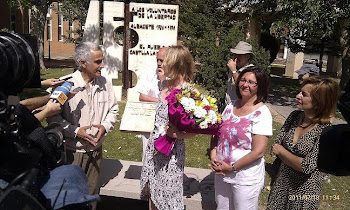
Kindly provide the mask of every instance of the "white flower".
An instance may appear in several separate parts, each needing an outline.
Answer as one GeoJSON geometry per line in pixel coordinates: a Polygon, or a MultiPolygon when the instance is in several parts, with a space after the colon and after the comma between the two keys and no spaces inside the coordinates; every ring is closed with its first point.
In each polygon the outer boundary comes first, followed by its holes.
{"type": "Polygon", "coordinates": [[[189,113],[193,111],[194,111],[195,106],[195,102],[194,99],[185,97],[182,97],[180,102],[183,107],[187,113],[189,113]]]}
{"type": "Polygon", "coordinates": [[[201,118],[205,117],[205,116],[207,113],[207,111],[200,106],[195,106],[194,111],[194,113],[193,113],[195,117],[200,119],[201,118]]]}
{"type": "Polygon", "coordinates": [[[208,112],[208,120],[211,124],[215,124],[217,121],[217,116],[215,112],[216,111],[210,110],[208,112]]]}
{"type": "Polygon", "coordinates": [[[205,105],[208,106],[210,105],[209,101],[204,97],[203,96],[202,100],[205,105]]]}
{"type": "Polygon", "coordinates": [[[203,121],[199,124],[199,127],[202,129],[207,129],[208,127],[208,122],[209,121],[205,120],[203,121]]]}

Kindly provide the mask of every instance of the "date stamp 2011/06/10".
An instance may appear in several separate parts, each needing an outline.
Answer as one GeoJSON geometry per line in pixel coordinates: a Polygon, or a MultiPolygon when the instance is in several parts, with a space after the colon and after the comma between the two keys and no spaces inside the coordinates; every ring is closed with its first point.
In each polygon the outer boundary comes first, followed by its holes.
{"type": "Polygon", "coordinates": [[[341,200],[340,195],[324,195],[318,196],[320,195],[314,195],[300,194],[298,195],[289,195],[288,199],[292,201],[304,200],[305,201],[311,201],[320,200],[320,199],[324,201],[332,201],[341,200]]]}

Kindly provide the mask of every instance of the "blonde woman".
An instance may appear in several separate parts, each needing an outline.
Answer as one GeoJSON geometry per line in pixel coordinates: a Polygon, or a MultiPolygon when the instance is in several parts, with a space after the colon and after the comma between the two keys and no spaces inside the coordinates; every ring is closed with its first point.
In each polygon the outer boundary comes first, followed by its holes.
{"type": "Polygon", "coordinates": [[[168,79],[163,82],[162,88],[156,110],[155,126],[153,132],[151,133],[145,153],[141,175],[141,197],[145,199],[150,198],[150,209],[180,209],[184,209],[183,196],[183,178],[185,159],[185,145],[183,139],[193,136],[194,134],[179,132],[173,127],[168,128],[167,135],[177,139],[169,156],[167,156],[159,152],[155,154],[154,140],[161,136],[161,129],[168,124],[168,104],[165,98],[175,89],[180,89],[182,85],[191,81],[194,73],[194,63],[193,58],[188,49],[183,46],[172,46],[166,51],[162,66],[164,70],[165,75],[168,79]]]}
{"type": "Polygon", "coordinates": [[[279,158],[281,162],[276,178],[269,195],[267,209],[306,209],[310,210],[319,208],[319,204],[323,180],[323,175],[317,168],[317,163],[319,147],[319,140],[323,129],[330,125],[330,120],[336,109],[339,89],[338,84],[330,78],[323,78],[316,76],[305,79],[302,83],[300,92],[296,97],[298,110],[291,113],[283,126],[272,147],[271,152],[279,158]]]}

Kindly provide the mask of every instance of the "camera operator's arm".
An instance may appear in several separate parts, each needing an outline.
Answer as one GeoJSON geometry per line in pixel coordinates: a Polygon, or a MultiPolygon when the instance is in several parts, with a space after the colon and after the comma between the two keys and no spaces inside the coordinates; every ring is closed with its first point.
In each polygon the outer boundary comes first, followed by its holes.
{"type": "Polygon", "coordinates": [[[55,103],[54,104],[53,99],[50,99],[46,105],[44,109],[36,114],[35,115],[36,118],[40,121],[44,120],[47,117],[52,116],[58,114],[61,110],[61,105],[59,103],[55,103]]]}
{"type": "Polygon", "coordinates": [[[34,111],[33,110],[43,106],[49,101],[50,97],[50,95],[46,95],[44,96],[36,97],[27,99],[20,101],[20,104],[26,106],[30,111],[34,111]]]}

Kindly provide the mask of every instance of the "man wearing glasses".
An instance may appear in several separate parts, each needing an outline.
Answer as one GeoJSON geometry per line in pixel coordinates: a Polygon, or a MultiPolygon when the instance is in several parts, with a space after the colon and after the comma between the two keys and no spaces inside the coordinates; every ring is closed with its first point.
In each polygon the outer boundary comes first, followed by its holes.
{"type": "Polygon", "coordinates": [[[253,66],[255,65],[251,64],[250,63],[251,58],[252,60],[254,53],[253,55],[252,47],[249,43],[242,41],[241,41],[234,47],[236,48],[231,48],[230,50],[233,54],[233,58],[228,61],[227,66],[230,69],[227,84],[227,89],[225,101],[227,105],[229,103],[233,100],[237,100],[238,99],[235,89],[236,91],[236,84],[235,84],[240,72],[241,72],[248,67],[253,66]]]}

